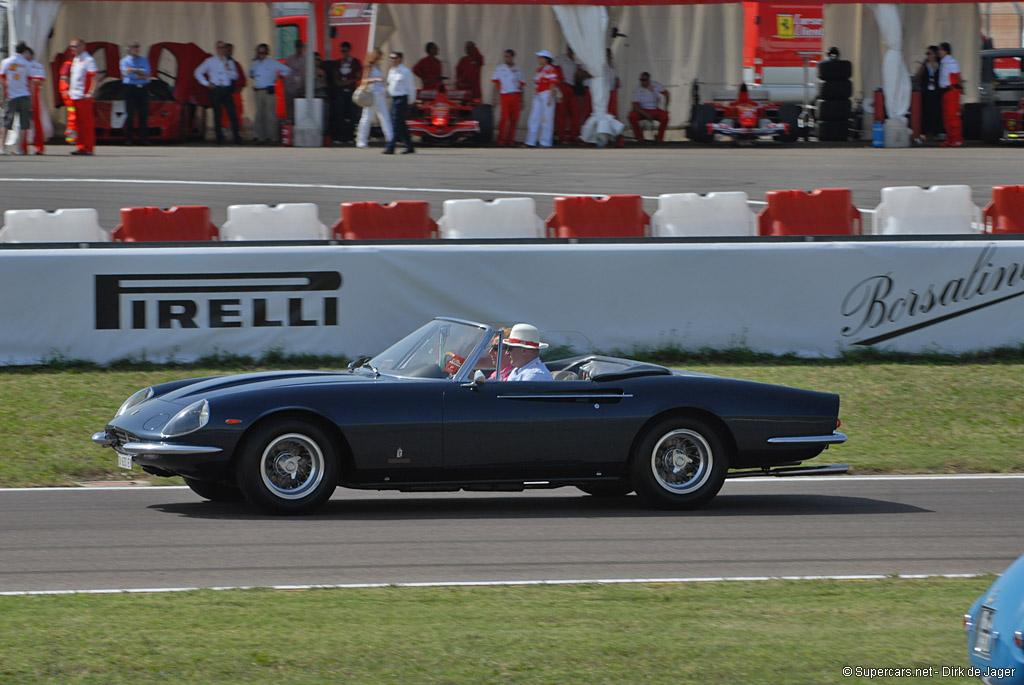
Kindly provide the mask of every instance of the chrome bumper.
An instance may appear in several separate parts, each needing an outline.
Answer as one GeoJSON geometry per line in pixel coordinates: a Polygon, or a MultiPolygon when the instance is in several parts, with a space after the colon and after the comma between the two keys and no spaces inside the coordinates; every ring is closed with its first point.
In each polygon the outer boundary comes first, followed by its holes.
{"type": "Polygon", "coordinates": [[[824,444],[828,445],[835,444],[840,444],[846,442],[848,438],[845,434],[835,431],[830,435],[808,436],[796,436],[769,438],[766,443],[773,444],[824,444]]]}
{"type": "Polygon", "coordinates": [[[222,448],[214,447],[183,445],[155,442],[129,442],[115,448],[115,441],[107,437],[106,432],[96,432],[92,437],[93,442],[103,447],[113,447],[119,452],[133,456],[168,455],[210,454],[222,452],[222,448]]]}

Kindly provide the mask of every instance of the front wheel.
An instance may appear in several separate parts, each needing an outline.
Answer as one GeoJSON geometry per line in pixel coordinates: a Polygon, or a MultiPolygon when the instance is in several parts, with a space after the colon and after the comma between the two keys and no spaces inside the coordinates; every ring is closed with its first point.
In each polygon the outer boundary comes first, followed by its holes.
{"type": "Polygon", "coordinates": [[[237,474],[238,485],[248,500],[263,511],[273,514],[306,514],[317,510],[331,497],[337,482],[337,456],[332,441],[320,428],[306,421],[293,419],[274,421],[258,428],[240,444],[237,474]]]}
{"type": "Polygon", "coordinates": [[[702,506],[714,498],[722,487],[728,467],[728,456],[722,439],[716,430],[696,418],[672,418],[653,426],[643,437],[632,460],[632,476],[637,493],[652,504],[659,507],[681,509],[694,509],[702,506]]]}

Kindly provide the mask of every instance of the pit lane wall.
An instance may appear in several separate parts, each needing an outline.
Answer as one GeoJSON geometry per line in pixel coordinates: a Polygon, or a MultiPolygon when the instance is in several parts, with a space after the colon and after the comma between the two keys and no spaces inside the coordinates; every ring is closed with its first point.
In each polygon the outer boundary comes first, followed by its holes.
{"type": "Polygon", "coordinates": [[[484,244],[319,244],[256,246],[152,247],[22,248],[0,249],[0,364],[27,364],[58,357],[106,362],[127,358],[188,361],[215,352],[259,356],[275,348],[291,353],[354,355],[377,352],[432,317],[442,315],[489,322],[533,321],[554,344],[569,343],[584,352],[587,338],[596,350],[630,352],[635,346],[742,347],[765,352],[827,357],[868,345],[891,350],[963,352],[1024,343],[1024,240],[983,240],[689,243],[685,242],[484,244]]]}

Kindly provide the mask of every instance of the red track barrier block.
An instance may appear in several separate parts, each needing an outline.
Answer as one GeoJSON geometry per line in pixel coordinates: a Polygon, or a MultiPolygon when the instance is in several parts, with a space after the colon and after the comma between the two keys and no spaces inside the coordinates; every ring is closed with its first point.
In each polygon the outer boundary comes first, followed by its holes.
{"type": "Polygon", "coordinates": [[[645,237],[650,223],[650,216],[643,211],[642,198],[638,195],[611,195],[602,197],[581,196],[557,197],[554,201],[554,213],[546,221],[549,236],[561,238],[590,237],[645,237]]]}
{"type": "Polygon", "coordinates": [[[332,226],[332,232],[335,237],[347,240],[376,239],[415,240],[437,238],[437,224],[429,217],[429,203],[424,201],[398,201],[385,205],[373,202],[352,202],[342,203],[340,207],[341,219],[332,226]]]}
{"type": "Polygon", "coordinates": [[[992,188],[992,199],[982,211],[985,232],[992,233],[1024,233],[1024,185],[998,186],[992,188]]]}
{"type": "Polygon", "coordinates": [[[860,211],[852,205],[852,191],[848,189],[817,189],[810,193],[799,190],[768,191],[766,195],[767,205],[758,215],[759,235],[849,235],[862,233],[860,211]]]}
{"type": "Polygon", "coordinates": [[[205,206],[177,206],[166,210],[155,207],[134,207],[121,209],[121,221],[112,234],[114,241],[137,242],[166,241],[210,241],[219,239],[219,229],[210,220],[210,208],[205,206]]]}

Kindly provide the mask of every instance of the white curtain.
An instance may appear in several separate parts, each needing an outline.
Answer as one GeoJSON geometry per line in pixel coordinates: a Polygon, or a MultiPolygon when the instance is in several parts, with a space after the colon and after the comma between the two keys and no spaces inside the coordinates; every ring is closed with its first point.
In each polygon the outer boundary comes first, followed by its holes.
{"type": "Polygon", "coordinates": [[[882,66],[882,83],[889,118],[900,120],[905,126],[911,102],[911,80],[903,57],[903,30],[900,12],[897,6],[892,4],[871,4],[885,49],[882,66]]]}
{"type": "MultiPolygon", "coordinates": [[[[61,0],[13,0],[9,5],[9,19],[10,39],[9,54],[14,54],[15,47],[19,41],[23,41],[33,50],[35,57],[44,67],[48,67],[47,40],[63,4],[61,0]]],[[[49,108],[44,106],[39,114],[41,120],[43,133],[46,138],[53,136],[53,126],[49,108]]],[[[41,101],[45,102],[47,90],[45,86],[41,92],[41,101]]]]}
{"type": "Polygon", "coordinates": [[[15,45],[20,41],[25,41],[27,45],[33,49],[37,60],[46,65],[47,61],[46,46],[46,41],[63,4],[60,0],[12,0],[9,5],[10,49],[9,54],[14,54],[15,45]]]}
{"type": "Polygon", "coordinates": [[[608,98],[611,84],[606,83],[603,75],[606,62],[606,38],[608,34],[608,14],[604,6],[574,6],[556,5],[553,9],[568,43],[591,76],[589,87],[592,103],[592,114],[582,126],[581,140],[603,146],[618,137],[624,128],[623,124],[608,113],[608,98]]]}

